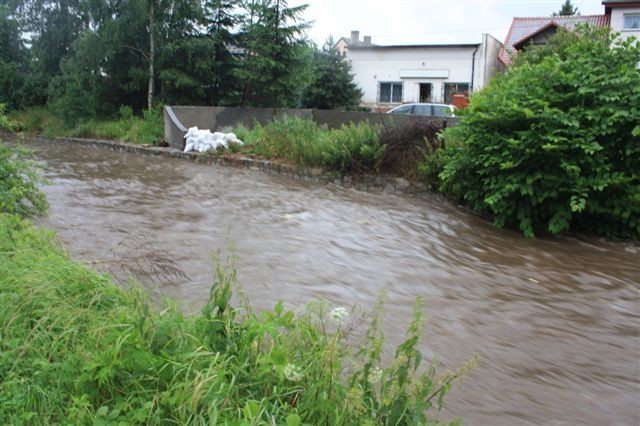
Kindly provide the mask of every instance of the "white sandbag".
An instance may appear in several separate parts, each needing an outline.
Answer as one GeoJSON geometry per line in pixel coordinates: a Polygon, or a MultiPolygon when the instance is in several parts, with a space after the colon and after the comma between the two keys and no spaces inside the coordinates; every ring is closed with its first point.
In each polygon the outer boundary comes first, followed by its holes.
{"type": "Polygon", "coordinates": [[[185,141],[185,147],[184,152],[189,152],[193,151],[200,152],[204,152],[221,147],[228,148],[228,144],[236,144],[243,145],[242,141],[238,140],[235,134],[218,132],[211,133],[209,129],[199,129],[196,127],[190,127],[184,137],[185,141]]]}

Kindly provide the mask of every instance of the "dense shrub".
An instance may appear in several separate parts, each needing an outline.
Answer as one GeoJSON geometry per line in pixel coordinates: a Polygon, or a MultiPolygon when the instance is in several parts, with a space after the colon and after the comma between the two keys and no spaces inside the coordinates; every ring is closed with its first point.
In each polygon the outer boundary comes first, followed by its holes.
{"type": "Polygon", "coordinates": [[[41,179],[37,172],[35,164],[27,159],[29,152],[20,148],[13,148],[3,145],[0,141],[0,214],[4,213],[17,214],[23,216],[31,216],[43,213],[46,209],[47,205],[45,196],[38,188],[41,179]]]}
{"type": "Polygon", "coordinates": [[[437,377],[432,367],[420,375],[416,371],[423,356],[415,349],[422,334],[420,308],[408,330],[406,341],[397,348],[393,362],[381,364],[382,338],[377,316],[358,350],[348,345],[348,311],[342,307],[330,310],[319,304],[300,314],[285,310],[281,304],[260,314],[229,306],[234,274],[217,270],[209,301],[198,316],[184,317],[174,306],[156,310],[139,290],[121,291],[107,278],[67,259],[57,245],[54,236],[12,216],[0,215],[0,423],[5,424],[189,424],[278,425],[427,424],[429,408],[438,408],[458,373],[437,377]]]}
{"type": "Polygon", "coordinates": [[[601,30],[581,29],[577,35],[559,34],[556,42],[547,48],[546,52],[535,51],[530,61],[523,58],[503,76],[495,79],[482,91],[473,97],[469,108],[461,118],[459,126],[446,131],[446,164],[440,176],[445,191],[466,201],[476,210],[493,212],[497,226],[517,226],[529,237],[540,231],[556,233],[570,229],[626,237],[640,237],[640,73],[637,68],[640,58],[640,44],[634,40],[612,42],[613,36],[601,30]],[[570,37],[574,41],[569,43],[562,37],[570,37]]]}

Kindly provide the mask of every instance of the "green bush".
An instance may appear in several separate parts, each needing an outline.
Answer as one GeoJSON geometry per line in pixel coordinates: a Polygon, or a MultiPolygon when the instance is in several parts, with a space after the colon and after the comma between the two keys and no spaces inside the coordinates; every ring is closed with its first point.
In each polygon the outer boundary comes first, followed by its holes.
{"type": "Polygon", "coordinates": [[[235,131],[236,135],[247,144],[249,152],[266,158],[283,159],[307,165],[318,165],[321,161],[321,157],[317,152],[320,130],[314,121],[293,116],[285,116],[276,119],[265,125],[256,123],[252,130],[239,129],[235,131]]]}
{"type": "Polygon", "coordinates": [[[32,216],[44,213],[47,207],[46,199],[43,193],[39,190],[38,185],[42,180],[37,172],[37,168],[35,164],[27,159],[29,152],[21,148],[11,148],[0,143],[0,213],[4,213],[17,214],[23,216],[32,216]]]}
{"type": "Polygon", "coordinates": [[[23,131],[32,134],[41,134],[45,136],[61,136],[64,132],[66,127],[62,119],[54,114],[44,107],[33,107],[24,110],[11,112],[11,117],[17,124],[16,130],[23,131]]]}
{"type": "Polygon", "coordinates": [[[0,130],[11,131],[9,132],[16,130],[17,124],[6,115],[6,105],[2,103],[0,103],[0,130]]]}
{"type": "Polygon", "coordinates": [[[397,348],[393,361],[387,367],[381,363],[382,340],[379,317],[375,316],[363,344],[356,349],[348,344],[347,310],[317,305],[300,314],[285,310],[281,304],[260,314],[230,306],[234,274],[218,268],[209,301],[199,316],[185,317],[173,306],[155,309],[139,290],[121,291],[107,278],[65,258],[52,233],[37,229],[14,216],[0,215],[0,401],[0,422],[4,424],[222,424],[245,425],[358,424],[411,425],[428,423],[427,410],[441,407],[442,399],[461,372],[437,377],[433,367],[420,374],[416,372],[423,355],[415,348],[422,333],[421,309],[416,309],[415,320],[408,329],[406,341],[397,348]]]}
{"type": "Polygon", "coordinates": [[[282,159],[298,164],[309,166],[321,166],[344,172],[349,171],[363,172],[376,170],[386,148],[379,141],[379,132],[378,128],[367,123],[345,125],[338,129],[332,130],[321,129],[314,121],[297,117],[284,116],[264,125],[256,124],[251,130],[241,127],[234,130],[240,140],[248,144],[243,151],[267,158],[282,159]]]}
{"type": "Polygon", "coordinates": [[[382,158],[387,146],[380,144],[379,128],[366,122],[362,122],[364,123],[344,125],[338,129],[329,131],[324,135],[323,154],[323,161],[322,165],[344,172],[373,172],[378,170],[382,158]]]}
{"type": "Polygon", "coordinates": [[[640,58],[640,45],[636,40],[612,41],[614,36],[604,31],[583,28],[575,35],[559,33],[545,52],[536,51],[528,62],[525,56],[503,76],[496,78],[482,91],[476,94],[458,126],[446,131],[446,164],[440,176],[444,191],[467,202],[476,210],[492,212],[497,226],[517,226],[530,238],[535,232],[548,231],[555,234],[568,229],[622,237],[640,237],[640,73],[637,68],[640,58]],[[573,38],[573,43],[564,42],[566,37],[573,38]]]}

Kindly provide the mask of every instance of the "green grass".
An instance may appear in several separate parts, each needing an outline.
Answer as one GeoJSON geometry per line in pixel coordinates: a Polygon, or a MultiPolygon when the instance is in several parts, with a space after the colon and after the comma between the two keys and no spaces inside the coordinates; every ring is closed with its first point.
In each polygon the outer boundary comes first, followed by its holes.
{"type": "Polygon", "coordinates": [[[345,323],[335,322],[348,312],[315,304],[299,315],[277,304],[273,310],[256,314],[244,304],[240,308],[229,305],[235,277],[233,269],[217,268],[209,300],[199,316],[185,316],[170,303],[157,309],[140,289],[125,291],[115,286],[109,278],[68,259],[51,232],[39,229],[17,216],[2,214],[0,218],[0,398],[0,424],[230,424],[234,425],[301,424],[424,424],[429,422],[450,387],[461,372],[438,377],[433,368],[418,374],[421,355],[415,348],[422,333],[420,307],[403,343],[398,347],[394,360],[386,366],[381,363],[382,339],[379,316],[375,315],[364,341],[352,347],[345,323]]]}
{"type": "Polygon", "coordinates": [[[16,129],[29,134],[40,134],[47,137],[75,137],[103,139],[139,144],[151,144],[156,145],[162,142],[164,129],[161,109],[155,109],[151,111],[144,111],[142,117],[134,116],[130,108],[122,106],[119,117],[110,119],[92,119],[80,122],[73,126],[67,126],[62,118],[45,108],[33,108],[23,111],[16,111],[11,114],[11,118],[16,124],[16,129]]]}
{"type": "Polygon", "coordinates": [[[376,172],[386,148],[380,143],[378,127],[365,123],[345,125],[338,129],[330,130],[320,128],[313,120],[284,116],[265,125],[257,124],[251,129],[241,127],[234,130],[240,140],[247,144],[243,147],[242,152],[256,155],[270,159],[280,159],[296,164],[315,167],[322,167],[343,172],[376,172]]]}

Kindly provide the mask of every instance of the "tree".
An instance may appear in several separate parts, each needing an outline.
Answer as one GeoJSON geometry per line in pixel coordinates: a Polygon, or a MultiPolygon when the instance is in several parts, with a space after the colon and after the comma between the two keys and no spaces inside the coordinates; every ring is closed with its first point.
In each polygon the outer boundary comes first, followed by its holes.
{"type": "Polygon", "coordinates": [[[19,93],[24,83],[24,73],[27,62],[27,52],[20,36],[20,31],[19,24],[8,4],[0,4],[0,104],[7,104],[14,109],[20,102],[20,97],[19,93]]]}
{"type": "Polygon", "coordinates": [[[301,106],[305,108],[334,109],[355,109],[359,104],[363,93],[354,82],[349,63],[344,60],[334,46],[333,39],[329,38],[323,47],[314,51],[313,80],[306,88],[302,95],[301,106]]]}
{"type": "Polygon", "coordinates": [[[205,6],[208,17],[208,32],[213,44],[213,54],[211,60],[211,69],[212,75],[207,85],[207,91],[208,97],[213,105],[219,105],[225,101],[229,101],[238,88],[239,83],[234,73],[238,61],[235,56],[231,53],[230,48],[237,49],[238,38],[231,31],[239,22],[239,17],[233,13],[238,5],[238,0],[209,0],[205,6]]]}
{"type": "Polygon", "coordinates": [[[241,45],[245,51],[241,66],[236,73],[237,77],[245,82],[242,99],[244,105],[277,107],[282,106],[296,106],[301,92],[310,78],[310,67],[311,53],[302,37],[309,24],[301,20],[301,15],[308,5],[288,7],[286,0],[248,0],[243,3],[244,13],[240,37],[241,45]]]}
{"type": "Polygon", "coordinates": [[[579,12],[578,8],[573,6],[571,0],[566,0],[564,4],[562,6],[559,12],[555,13],[553,13],[553,16],[572,16],[578,14],[579,14],[579,12]]]}
{"type": "Polygon", "coordinates": [[[636,68],[640,58],[640,43],[635,39],[617,40],[608,30],[583,27],[573,34],[561,29],[545,48],[549,55],[532,54],[532,62],[526,61],[527,54],[506,74],[493,80],[473,97],[458,126],[446,132],[446,164],[440,176],[444,191],[464,200],[477,210],[492,213],[498,226],[518,226],[528,237],[539,231],[557,233],[570,229],[614,236],[640,238],[640,74],[636,68]]]}
{"type": "Polygon", "coordinates": [[[59,75],[62,60],[71,53],[73,44],[88,23],[86,9],[90,2],[80,0],[25,0],[23,4],[23,14],[22,14],[24,30],[32,34],[32,51],[39,71],[49,78],[59,75]]]}

